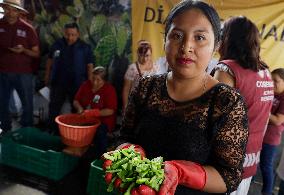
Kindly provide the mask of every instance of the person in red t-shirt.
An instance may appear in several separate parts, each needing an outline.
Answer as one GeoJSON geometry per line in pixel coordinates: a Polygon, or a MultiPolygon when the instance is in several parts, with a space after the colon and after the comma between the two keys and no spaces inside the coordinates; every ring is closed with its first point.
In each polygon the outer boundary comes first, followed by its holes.
{"type": "Polygon", "coordinates": [[[274,171],[274,161],[276,157],[278,146],[281,142],[281,136],[284,129],[284,68],[279,68],[272,71],[272,76],[274,83],[274,89],[275,97],[273,101],[273,104],[266,133],[265,134],[263,141],[262,149],[260,157],[260,167],[262,174],[263,181],[263,185],[262,190],[263,194],[268,195],[272,194],[274,183],[275,174],[274,171]]]}
{"type": "Polygon", "coordinates": [[[94,68],[93,73],[93,81],[88,80],[81,85],[75,96],[73,104],[78,113],[82,113],[88,116],[100,117],[101,123],[107,125],[107,131],[111,133],[115,127],[116,119],[117,101],[117,97],[116,92],[114,88],[110,83],[106,82],[106,72],[104,67],[99,66],[94,68]]]}
{"type": "Polygon", "coordinates": [[[77,113],[81,113],[87,117],[97,117],[100,119],[101,123],[97,130],[94,140],[94,147],[96,151],[96,156],[98,157],[106,151],[107,143],[107,133],[111,133],[115,127],[116,121],[117,100],[117,96],[114,87],[110,83],[106,82],[106,72],[105,68],[101,66],[98,66],[93,69],[93,76],[92,81],[89,80],[84,82],[80,87],[75,96],[73,103],[74,107],[77,111],[77,113]]]}

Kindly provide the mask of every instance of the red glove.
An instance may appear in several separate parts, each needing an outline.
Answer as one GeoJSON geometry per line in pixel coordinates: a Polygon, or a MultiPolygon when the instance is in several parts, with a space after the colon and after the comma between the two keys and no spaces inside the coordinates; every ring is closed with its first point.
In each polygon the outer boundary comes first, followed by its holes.
{"type": "Polygon", "coordinates": [[[112,161],[110,160],[104,160],[103,166],[102,166],[104,170],[106,170],[108,166],[109,167],[112,165],[112,161]]]}
{"type": "Polygon", "coordinates": [[[87,109],[89,110],[84,110],[82,114],[87,118],[99,117],[100,115],[100,110],[98,109],[87,109]]]}
{"type": "Polygon", "coordinates": [[[131,190],[131,195],[156,195],[156,191],[150,187],[146,185],[143,184],[139,186],[140,187],[134,188],[131,190]]]}
{"type": "Polygon", "coordinates": [[[174,195],[177,186],[179,185],[183,185],[189,188],[190,188],[198,190],[202,190],[205,186],[207,177],[204,168],[200,165],[196,163],[189,161],[179,160],[175,160],[173,161],[166,161],[164,171],[165,169],[165,179],[158,193],[158,195],[163,195],[167,194],[170,195],[174,195]]]}
{"type": "Polygon", "coordinates": [[[108,184],[110,184],[112,180],[112,173],[106,173],[105,176],[105,182],[108,184]]]}
{"type": "Polygon", "coordinates": [[[126,144],[126,145],[122,147],[122,149],[127,148],[128,148],[132,145],[134,145],[134,150],[139,153],[140,153],[140,154],[142,158],[146,157],[146,155],[145,151],[141,146],[133,144],[126,144]]]}

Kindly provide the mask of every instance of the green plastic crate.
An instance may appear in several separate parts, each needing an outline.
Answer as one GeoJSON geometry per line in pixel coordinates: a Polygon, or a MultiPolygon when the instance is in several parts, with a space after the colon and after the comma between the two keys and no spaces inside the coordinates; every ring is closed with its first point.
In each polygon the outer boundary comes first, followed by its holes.
{"type": "Polygon", "coordinates": [[[105,195],[114,194],[112,195],[122,194],[117,191],[109,192],[107,192],[107,185],[104,180],[104,172],[102,168],[103,161],[101,160],[96,160],[91,163],[91,165],[90,172],[88,181],[87,190],[87,194],[90,195],[105,195]]]}
{"type": "Polygon", "coordinates": [[[5,134],[1,139],[1,157],[0,162],[5,165],[13,167],[38,175],[43,176],[52,180],[57,181],[63,178],[67,174],[74,169],[77,164],[78,164],[79,158],[61,152],[64,147],[59,136],[53,136],[47,133],[43,132],[36,128],[24,128],[5,134]]]}

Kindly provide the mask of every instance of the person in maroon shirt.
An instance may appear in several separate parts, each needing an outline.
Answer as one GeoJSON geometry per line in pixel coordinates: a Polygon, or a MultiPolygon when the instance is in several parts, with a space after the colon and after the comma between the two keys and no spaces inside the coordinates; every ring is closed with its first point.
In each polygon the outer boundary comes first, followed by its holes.
{"type": "Polygon", "coordinates": [[[280,68],[272,71],[272,76],[274,83],[274,91],[275,95],[267,129],[264,136],[261,154],[260,157],[260,167],[262,174],[263,181],[262,192],[265,195],[271,195],[273,191],[275,174],[274,171],[274,161],[276,157],[278,146],[281,142],[281,136],[284,129],[284,68],[280,68]]]}
{"type": "Polygon", "coordinates": [[[5,0],[0,4],[4,11],[4,17],[0,21],[0,98],[0,127],[6,132],[11,129],[11,119],[9,113],[9,102],[13,89],[17,90],[23,106],[23,111],[21,121],[22,126],[33,126],[33,73],[33,67],[32,69],[33,58],[37,58],[40,54],[38,37],[34,28],[29,24],[20,18],[20,13],[27,10],[21,7],[20,0],[5,0]]]}
{"type": "Polygon", "coordinates": [[[220,56],[220,61],[215,69],[215,78],[224,83],[239,90],[244,99],[248,109],[249,131],[249,136],[246,151],[245,160],[243,164],[244,170],[242,176],[243,179],[237,190],[230,195],[247,195],[252,177],[252,176],[256,174],[257,169],[257,165],[259,162],[260,151],[262,146],[263,136],[266,129],[274,95],[273,90],[273,83],[270,72],[267,65],[260,60],[260,47],[259,32],[256,26],[248,18],[241,16],[237,17],[232,17],[225,21],[223,29],[223,34],[219,50],[220,56]]]}

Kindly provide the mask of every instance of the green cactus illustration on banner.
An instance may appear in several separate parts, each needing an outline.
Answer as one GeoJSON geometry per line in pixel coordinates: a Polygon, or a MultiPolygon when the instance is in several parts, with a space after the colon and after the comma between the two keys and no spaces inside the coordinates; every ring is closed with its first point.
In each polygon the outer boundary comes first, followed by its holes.
{"type": "MultiPolygon", "coordinates": [[[[48,51],[50,47],[55,41],[63,36],[63,28],[66,23],[75,22],[79,25],[80,31],[80,38],[92,46],[96,66],[100,65],[106,67],[108,74],[108,79],[114,86],[118,94],[122,94],[122,89],[124,74],[132,58],[131,47],[131,33],[130,0],[67,0],[63,1],[57,0],[49,0],[45,1],[41,0],[30,0],[33,13],[35,13],[34,22],[35,27],[39,30],[39,35],[41,44],[42,62],[41,64],[42,70],[40,74],[44,76],[45,67],[45,63],[48,51]],[[57,7],[50,11],[50,5],[54,6],[54,2],[57,2],[57,7]],[[120,4],[122,1],[124,5],[120,4]]],[[[119,107],[121,104],[121,96],[118,96],[119,107]]]]}
{"type": "MultiPolygon", "coordinates": [[[[115,7],[114,3],[118,4],[119,0],[102,0],[98,1],[86,0],[74,0],[72,4],[65,7],[65,13],[47,13],[42,4],[41,11],[35,15],[34,21],[36,26],[40,29],[40,40],[47,49],[55,40],[62,37],[64,24],[71,22],[77,22],[80,28],[80,38],[92,45],[96,65],[100,65],[108,68],[116,57],[128,58],[131,52],[129,47],[131,40],[131,32],[129,12],[123,11],[125,12],[111,14],[109,10],[111,7],[115,7]]],[[[117,13],[117,9],[114,9],[117,13]]]]}

